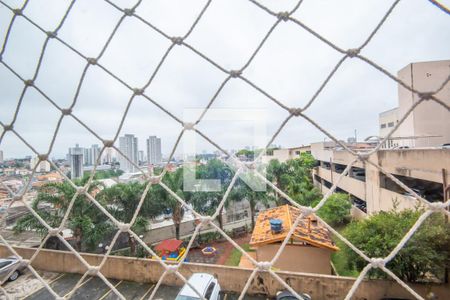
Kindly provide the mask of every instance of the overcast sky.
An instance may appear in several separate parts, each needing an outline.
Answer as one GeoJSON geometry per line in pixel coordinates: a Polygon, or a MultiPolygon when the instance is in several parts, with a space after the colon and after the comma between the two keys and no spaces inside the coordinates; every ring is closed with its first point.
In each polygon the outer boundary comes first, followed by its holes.
{"type": "MultiPolygon", "coordinates": [[[[282,22],[274,31],[243,75],[290,107],[301,107],[310,99],[342,55],[291,22],[282,22]]],[[[346,61],[306,113],[338,138],[345,139],[357,132],[359,140],[378,133],[378,113],[397,106],[397,84],[378,71],[356,58],[346,61]]],[[[450,59],[450,17],[426,0],[403,0],[394,10],[390,17],[362,53],[394,74],[411,62],[450,59]]],[[[186,41],[226,69],[240,69],[276,20],[251,2],[242,0],[213,0],[202,18],[186,41]]],[[[204,107],[227,76],[185,47],[176,46],[169,55],[146,93],[181,119],[184,109],[204,107]]],[[[393,0],[305,0],[293,16],[344,49],[359,47],[392,4],[393,0]]],[[[132,86],[141,87],[146,83],[169,45],[169,41],[134,17],[129,17],[123,22],[100,61],[105,67],[132,86]]],[[[111,139],[116,132],[131,92],[97,66],[89,68],[73,113],[106,140],[111,139]]],[[[77,0],[58,36],[87,57],[96,57],[122,14],[103,0],[77,0]]],[[[46,50],[39,76],[35,84],[61,107],[67,107],[73,101],[75,90],[86,62],[57,40],[51,40],[46,50]]],[[[163,154],[169,153],[181,129],[180,125],[143,97],[137,97],[132,104],[121,133],[137,134],[140,150],[144,150],[145,138],[152,134],[161,137],[163,154]]],[[[14,128],[40,152],[47,152],[60,113],[34,89],[27,90],[14,128]]],[[[192,1],[144,0],[135,12],[171,36],[183,36],[207,1],[192,1]]],[[[24,78],[32,78],[45,35],[24,19],[17,18],[2,59],[24,78]]],[[[288,113],[240,79],[233,79],[225,86],[212,107],[219,108],[267,110],[267,134],[272,135],[288,113]]],[[[250,144],[252,129],[250,122],[206,121],[198,127],[225,149],[238,149],[250,144]]],[[[0,121],[7,124],[11,122],[23,85],[7,68],[0,64],[0,121]]],[[[74,143],[87,146],[100,142],[71,118],[64,118],[51,157],[63,157],[74,143]]],[[[31,0],[24,13],[46,30],[54,30],[70,1],[31,0]]],[[[300,117],[290,121],[274,142],[288,147],[324,140],[325,135],[300,117]]],[[[7,133],[0,145],[5,157],[18,157],[31,154],[30,150],[11,133],[7,133]]],[[[0,3],[0,40],[4,39],[12,13],[0,3]]],[[[297,1],[260,1],[275,11],[289,11],[297,1]]],[[[213,146],[199,139],[198,150],[214,150],[213,146]]],[[[134,1],[112,1],[125,8],[132,6],[134,1]]],[[[19,7],[22,1],[7,1],[8,6],[19,7]]]]}

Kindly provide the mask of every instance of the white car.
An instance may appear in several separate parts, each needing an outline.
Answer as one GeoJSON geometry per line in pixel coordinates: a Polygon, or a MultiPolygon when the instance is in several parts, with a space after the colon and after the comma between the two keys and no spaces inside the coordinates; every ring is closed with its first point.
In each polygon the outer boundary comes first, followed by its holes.
{"type": "MultiPolygon", "coordinates": [[[[216,278],[210,274],[204,273],[194,273],[188,281],[190,285],[196,289],[205,299],[210,300],[220,300],[220,286],[216,278]]],[[[197,293],[187,284],[185,284],[177,296],[175,300],[196,300],[201,299],[197,293]]]]}

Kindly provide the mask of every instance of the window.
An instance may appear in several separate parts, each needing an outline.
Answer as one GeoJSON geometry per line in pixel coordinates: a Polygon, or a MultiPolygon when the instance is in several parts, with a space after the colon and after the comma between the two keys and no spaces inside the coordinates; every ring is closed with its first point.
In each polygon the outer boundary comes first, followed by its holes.
{"type": "Polygon", "coordinates": [[[11,261],[3,261],[5,262],[0,262],[0,269],[1,269],[9,265],[10,263],[11,265],[11,261]]]}
{"type": "Polygon", "coordinates": [[[382,129],[386,128],[386,124],[381,124],[380,128],[382,129]]]}
{"type": "Polygon", "coordinates": [[[394,122],[389,122],[388,125],[388,127],[393,127],[394,126],[394,122]]]}
{"type": "Polygon", "coordinates": [[[209,300],[212,294],[215,287],[215,283],[213,281],[209,286],[205,294],[205,298],[208,300],[209,300]]]}

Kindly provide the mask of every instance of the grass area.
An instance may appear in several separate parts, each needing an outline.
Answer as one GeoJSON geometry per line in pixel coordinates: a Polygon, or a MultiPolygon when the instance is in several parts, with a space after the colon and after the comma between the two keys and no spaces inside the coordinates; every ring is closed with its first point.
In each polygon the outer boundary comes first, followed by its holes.
{"type": "MultiPolygon", "coordinates": [[[[226,259],[225,265],[232,266],[238,266],[241,258],[242,254],[238,249],[234,248],[231,253],[227,260],[226,259]]],[[[241,244],[243,245],[239,245],[247,252],[254,252],[254,250],[252,249],[250,249],[250,245],[248,244],[241,244]]]]}

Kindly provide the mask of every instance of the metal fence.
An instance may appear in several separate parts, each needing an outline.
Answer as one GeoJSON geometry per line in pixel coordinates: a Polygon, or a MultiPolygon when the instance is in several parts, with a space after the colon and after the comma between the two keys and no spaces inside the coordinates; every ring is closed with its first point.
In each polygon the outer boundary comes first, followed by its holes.
{"type": "MultiPolygon", "coordinates": [[[[11,194],[14,202],[20,200],[48,231],[47,235],[29,260],[20,259],[57,300],[61,298],[36,271],[31,265],[49,237],[56,236],[79,260],[88,269],[66,298],[72,295],[88,275],[99,276],[120,299],[125,298],[102,273],[101,268],[105,263],[120,233],[130,233],[149,254],[156,255],[131,228],[137,217],[145,197],[152,185],[159,185],[164,189],[185,207],[187,203],[160,180],[167,174],[167,168],[159,175],[141,173],[146,182],[146,187],[134,216],[130,223],[124,224],[111,215],[95,198],[87,192],[93,181],[96,168],[100,161],[99,157],[86,185],[81,187],[76,185],[48,157],[52,149],[63,119],[72,118],[103,144],[101,154],[107,148],[111,147],[124,156],[115,145],[131,105],[137,96],[142,96],[174,120],[180,125],[180,132],[170,155],[171,159],[185,131],[193,131],[205,139],[222,152],[233,157],[210,136],[199,130],[197,126],[223,89],[230,81],[238,80],[251,87],[272,101],[286,112],[285,118],[267,144],[266,150],[291,119],[303,118],[354,156],[354,161],[348,165],[329,191],[315,207],[304,207],[298,204],[254,168],[254,162],[242,162],[234,158],[238,168],[214,215],[206,216],[193,212],[199,222],[187,247],[187,254],[201,227],[209,223],[219,232],[255,266],[241,293],[240,300],[244,297],[252,281],[258,272],[268,272],[288,290],[299,298],[298,293],[294,290],[273,271],[271,267],[279,258],[300,220],[321,208],[353,165],[358,161],[364,162],[373,166],[411,194],[427,208],[407,233],[387,257],[369,257],[324,221],[317,217],[330,231],[363,258],[367,263],[344,299],[350,299],[369,270],[378,268],[385,272],[418,299],[423,298],[385,266],[392,260],[428,217],[434,212],[441,212],[450,216],[446,209],[450,202],[438,202],[430,203],[370,159],[370,155],[377,151],[418,105],[426,101],[433,101],[441,105],[443,109],[450,110],[449,106],[435,95],[450,81],[450,75],[435,92],[416,90],[367,57],[360,53],[371,41],[400,2],[395,0],[359,48],[343,49],[292,15],[303,4],[301,0],[289,11],[276,12],[255,0],[250,0],[256,10],[260,10],[273,17],[273,24],[254,50],[250,57],[240,69],[228,70],[193,46],[186,39],[195,29],[197,24],[208,11],[211,1],[207,1],[184,36],[170,36],[151,22],[137,14],[136,10],[142,1],[138,1],[130,8],[123,8],[108,0],[104,1],[123,15],[115,25],[99,54],[95,57],[87,57],[73,46],[58,35],[72,9],[76,5],[76,1],[71,1],[63,17],[53,31],[47,31],[27,15],[28,0],[20,7],[12,7],[0,0],[1,6],[11,11],[13,14],[1,47],[0,60],[2,65],[23,82],[23,88],[12,121],[8,124],[0,122],[3,129],[0,138],[1,147],[6,133],[12,134],[22,141],[42,161],[47,161],[77,190],[59,227],[53,228],[44,221],[39,214],[22,198],[31,186],[31,179],[21,193],[15,193],[0,182],[11,194]],[[368,153],[357,153],[336,138],[305,113],[344,62],[351,59],[360,60],[416,95],[418,99],[377,147],[368,153]],[[289,107],[245,76],[245,72],[278,25],[283,22],[290,22],[310,34],[341,55],[340,59],[305,106],[301,107],[289,107]],[[239,173],[252,171],[276,192],[302,211],[272,261],[259,262],[249,255],[231,238],[212,221],[219,213],[236,181],[239,173]],[[196,123],[185,123],[178,117],[165,108],[164,104],[149,96],[146,90],[175,47],[184,47],[226,75],[196,123]],[[167,49],[153,72],[144,86],[134,87],[103,65],[101,59],[120,27],[128,18],[134,18],[169,41],[170,45],[167,49]],[[88,70],[95,66],[102,70],[130,91],[130,97],[113,140],[104,140],[74,113],[80,91],[88,70]],[[84,195],[90,201],[116,225],[117,231],[107,252],[99,266],[90,265],[59,233],[65,226],[71,209],[78,195],[84,195]],[[86,61],[86,63],[70,106],[62,107],[36,84],[44,56],[50,43],[59,43],[86,61]],[[39,153],[14,127],[25,94],[32,89],[43,96],[60,114],[57,125],[47,152],[39,153]],[[46,36],[34,74],[31,78],[24,78],[2,58],[11,35],[11,30],[20,17],[40,31],[46,36]]],[[[165,270],[149,298],[152,299],[167,274],[173,273],[186,283],[186,279],[178,270],[183,262],[174,265],[158,260],[165,270]]],[[[18,254],[1,235],[0,239],[13,254],[18,254]]],[[[9,297],[4,288],[0,288],[5,296],[9,297]]],[[[33,171],[32,176],[36,173],[37,164],[33,171]]],[[[138,170],[137,165],[130,161],[138,170]]]]}

